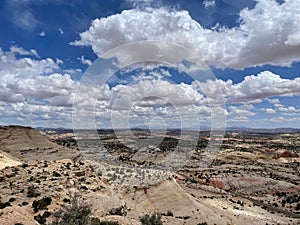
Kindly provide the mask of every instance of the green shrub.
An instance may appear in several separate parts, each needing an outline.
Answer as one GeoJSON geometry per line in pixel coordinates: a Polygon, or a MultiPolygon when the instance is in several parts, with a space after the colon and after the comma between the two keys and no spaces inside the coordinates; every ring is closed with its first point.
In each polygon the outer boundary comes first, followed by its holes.
{"type": "Polygon", "coordinates": [[[114,215],[125,216],[127,215],[127,208],[126,204],[119,207],[115,208],[112,208],[109,212],[110,215],[114,215]]]}
{"type": "Polygon", "coordinates": [[[29,204],[28,202],[24,201],[23,203],[22,201],[22,206],[25,206],[29,204]]]}
{"type": "Polygon", "coordinates": [[[101,223],[99,218],[91,218],[91,222],[90,225],[121,225],[116,221],[101,221],[101,223]]]}
{"type": "Polygon", "coordinates": [[[10,207],[11,206],[10,202],[6,202],[4,203],[0,202],[0,209],[5,209],[3,208],[10,207]]]}
{"type": "Polygon", "coordinates": [[[41,224],[45,224],[48,217],[50,217],[51,213],[47,211],[42,214],[44,215],[40,215],[40,214],[36,216],[34,216],[34,218],[37,222],[41,224]]]}
{"type": "Polygon", "coordinates": [[[78,193],[73,193],[75,194],[70,194],[70,204],[66,205],[64,205],[63,209],[56,212],[53,215],[55,218],[51,225],[84,225],[91,224],[91,217],[90,219],[91,211],[91,206],[85,203],[81,197],[78,193]]]}
{"type": "Polygon", "coordinates": [[[101,225],[121,225],[116,221],[102,221],[98,224],[101,225]]]}
{"type": "Polygon", "coordinates": [[[29,188],[28,186],[27,197],[32,198],[40,196],[40,195],[41,194],[36,191],[35,190],[34,186],[30,186],[29,188]]]}
{"type": "MultiPolygon", "coordinates": [[[[100,221],[99,218],[95,218],[91,217],[91,206],[83,201],[82,196],[78,193],[76,192],[72,194],[70,193],[68,197],[68,201],[64,201],[65,203],[62,209],[56,212],[52,213],[52,215],[54,218],[53,222],[48,225],[121,225],[116,221],[100,221]]],[[[113,210],[115,212],[124,214],[124,210],[128,210],[126,205],[117,208],[113,210]]],[[[43,217],[46,214],[44,213],[43,217]]]]}
{"type": "Polygon", "coordinates": [[[34,216],[34,219],[40,224],[45,224],[46,222],[46,218],[39,214],[40,215],[34,216]]]}
{"type": "Polygon", "coordinates": [[[49,206],[51,204],[52,200],[50,197],[47,197],[43,198],[39,200],[34,200],[32,204],[32,206],[34,209],[34,211],[35,213],[39,211],[39,210],[43,210],[47,208],[47,206],[49,206]]]}
{"type": "Polygon", "coordinates": [[[9,199],[9,202],[14,202],[16,199],[12,197],[9,199]]]}
{"type": "Polygon", "coordinates": [[[144,216],[140,218],[140,223],[141,221],[142,225],[163,225],[163,224],[161,220],[161,214],[157,213],[155,213],[151,215],[145,214],[144,216]]]}
{"type": "Polygon", "coordinates": [[[167,214],[165,215],[168,216],[173,217],[174,215],[172,211],[168,210],[167,214]]]}
{"type": "Polygon", "coordinates": [[[61,174],[59,172],[55,171],[53,171],[52,175],[55,177],[61,177],[61,174]]]}
{"type": "Polygon", "coordinates": [[[91,224],[89,225],[100,225],[100,219],[98,218],[91,218],[91,224]]]}

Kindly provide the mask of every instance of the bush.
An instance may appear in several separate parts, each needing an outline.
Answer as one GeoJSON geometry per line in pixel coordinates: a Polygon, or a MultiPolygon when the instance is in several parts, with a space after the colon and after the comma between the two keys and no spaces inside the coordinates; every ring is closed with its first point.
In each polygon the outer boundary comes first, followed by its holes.
{"type": "Polygon", "coordinates": [[[100,219],[98,218],[91,218],[90,224],[88,225],[121,225],[116,221],[100,221],[100,219]]]}
{"type": "Polygon", "coordinates": [[[36,191],[35,190],[34,186],[30,186],[29,188],[28,186],[27,197],[32,198],[40,196],[40,195],[41,194],[36,191]]]}
{"type": "Polygon", "coordinates": [[[125,216],[127,215],[127,208],[126,204],[124,205],[123,205],[119,207],[111,209],[109,212],[110,215],[114,215],[125,216]]]}
{"type": "Polygon", "coordinates": [[[34,219],[40,224],[45,224],[46,222],[46,218],[39,214],[40,215],[34,216],[34,219]]]}
{"type": "MultiPolygon", "coordinates": [[[[83,201],[82,197],[79,193],[75,192],[74,194],[70,193],[68,197],[68,201],[65,201],[65,204],[62,209],[52,214],[54,218],[53,222],[48,225],[121,225],[116,221],[100,221],[99,218],[95,218],[91,217],[91,206],[83,201]]],[[[119,209],[123,209],[121,210],[122,214],[124,209],[128,210],[126,205],[124,206],[118,207],[116,211],[119,212],[119,209]]]]}
{"type": "Polygon", "coordinates": [[[56,171],[53,171],[52,175],[55,177],[61,177],[61,174],[56,171]]]}
{"type": "Polygon", "coordinates": [[[33,201],[32,206],[34,209],[34,211],[35,213],[39,211],[39,210],[43,210],[47,208],[47,206],[49,206],[51,204],[52,200],[50,197],[46,197],[41,199],[36,201],[36,200],[33,201]]]}
{"type": "Polygon", "coordinates": [[[9,199],[9,202],[14,202],[16,199],[12,197],[9,199]]]}
{"type": "Polygon", "coordinates": [[[166,215],[167,216],[173,217],[174,216],[173,212],[169,210],[166,215]]]}
{"type": "Polygon", "coordinates": [[[121,225],[116,221],[102,221],[98,224],[101,225],[121,225]]]}
{"type": "Polygon", "coordinates": [[[142,217],[140,219],[140,223],[141,221],[142,225],[163,225],[162,221],[161,220],[161,215],[159,213],[155,213],[150,216],[151,215],[146,214],[142,217]]]}
{"type": "Polygon", "coordinates": [[[53,215],[55,218],[51,225],[84,225],[91,224],[91,217],[90,219],[91,211],[91,206],[85,203],[81,197],[78,193],[73,193],[75,194],[70,194],[70,204],[66,205],[64,205],[63,209],[56,212],[53,215]]]}
{"type": "Polygon", "coordinates": [[[89,225],[100,225],[100,219],[98,218],[91,218],[91,224],[89,225]]]}
{"type": "Polygon", "coordinates": [[[297,203],[296,207],[295,208],[296,210],[300,210],[300,203],[297,203]]]}
{"type": "Polygon", "coordinates": [[[3,208],[10,207],[11,206],[10,202],[6,202],[4,203],[0,202],[0,209],[5,209],[3,208]]]}
{"type": "Polygon", "coordinates": [[[37,222],[41,224],[45,224],[48,217],[50,217],[51,213],[47,211],[45,211],[43,215],[40,215],[40,214],[36,216],[34,216],[34,218],[37,222]]]}

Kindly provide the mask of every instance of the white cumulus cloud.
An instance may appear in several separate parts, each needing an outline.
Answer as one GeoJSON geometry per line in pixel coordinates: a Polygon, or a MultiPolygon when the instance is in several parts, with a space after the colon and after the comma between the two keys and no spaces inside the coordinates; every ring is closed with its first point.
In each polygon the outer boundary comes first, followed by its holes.
{"type": "Polygon", "coordinates": [[[212,7],[216,6],[215,5],[215,0],[204,0],[203,3],[203,4],[206,9],[212,7]]]}
{"type": "Polygon", "coordinates": [[[175,83],[171,81],[172,76],[166,68],[148,73],[142,71],[138,74],[132,74],[133,82],[125,84],[87,86],[74,80],[60,68],[62,62],[48,58],[41,59],[27,57],[35,55],[31,50],[26,50],[20,47],[12,46],[9,51],[0,50],[0,113],[5,119],[23,118],[23,122],[53,120],[57,123],[64,121],[70,121],[71,114],[70,110],[74,101],[79,107],[80,113],[90,115],[95,112],[100,121],[109,120],[111,111],[115,111],[115,116],[122,119],[126,117],[126,110],[131,109],[130,119],[142,118],[146,121],[154,115],[158,115],[162,118],[174,118],[174,122],[178,122],[176,118],[184,120],[188,124],[192,124],[195,117],[199,116],[203,122],[207,122],[212,112],[222,115],[227,115],[230,122],[246,122],[257,115],[253,105],[265,98],[273,107],[260,111],[269,114],[273,114],[275,110],[283,115],[298,115],[299,109],[294,105],[284,106],[276,96],[300,96],[300,78],[290,79],[285,79],[269,71],[265,71],[255,75],[246,76],[243,81],[236,83],[230,80],[224,81],[219,79],[203,82],[195,81],[190,84],[182,83],[175,83]],[[228,111],[222,107],[222,103],[228,104],[228,111]],[[222,89],[223,96],[219,96],[222,89]]]}
{"type": "Polygon", "coordinates": [[[39,33],[39,36],[43,37],[46,36],[46,33],[43,31],[39,33]]]}
{"type": "Polygon", "coordinates": [[[14,53],[18,53],[19,55],[23,55],[32,56],[39,57],[39,56],[36,50],[34,49],[29,50],[31,51],[27,51],[20,47],[16,46],[11,46],[10,49],[11,52],[14,53]]]}
{"type": "Polygon", "coordinates": [[[219,67],[243,68],[248,67],[267,64],[287,66],[300,60],[300,43],[299,39],[300,29],[300,7],[299,0],[287,0],[281,4],[273,0],[259,0],[253,9],[243,9],[239,15],[240,26],[231,28],[208,29],[201,26],[197,21],[193,20],[187,11],[177,11],[160,8],[140,10],[138,9],[126,10],[106,18],[95,19],[87,31],[80,33],[80,40],[75,41],[71,44],[82,46],[91,46],[94,51],[99,57],[105,52],[117,46],[127,43],[143,40],[158,40],[177,43],[195,52],[206,63],[219,67]]]}
{"type": "Polygon", "coordinates": [[[265,112],[268,114],[276,114],[276,111],[274,109],[268,108],[264,110],[266,111],[265,112]]]}
{"type": "MultiPolygon", "coordinates": [[[[221,80],[209,80],[204,83],[200,83],[197,81],[192,82],[196,87],[200,86],[202,91],[212,98],[217,98],[219,94],[219,89],[221,89],[223,93],[226,103],[241,102],[249,102],[254,100],[265,99],[275,96],[300,96],[300,78],[298,77],[292,80],[288,79],[284,79],[280,77],[280,76],[269,71],[265,71],[255,75],[246,76],[242,82],[235,84],[230,80],[225,81],[221,80]]],[[[278,101],[276,100],[270,100],[275,106],[278,101]]]]}
{"type": "Polygon", "coordinates": [[[63,29],[61,28],[58,29],[58,30],[61,35],[65,34],[64,33],[63,29]]]}
{"type": "Polygon", "coordinates": [[[92,66],[92,61],[88,59],[84,58],[84,56],[83,56],[76,58],[80,61],[81,61],[82,64],[85,64],[90,66],[91,64],[92,66]]]}

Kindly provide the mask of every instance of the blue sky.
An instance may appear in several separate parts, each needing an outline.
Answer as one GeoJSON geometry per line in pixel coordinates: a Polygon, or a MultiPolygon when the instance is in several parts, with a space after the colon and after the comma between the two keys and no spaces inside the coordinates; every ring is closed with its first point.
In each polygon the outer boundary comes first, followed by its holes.
{"type": "MultiPolygon", "coordinates": [[[[129,120],[132,126],[155,126],[155,121],[165,120],[166,126],[175,127],[179,125],[192,128],[210,125],[212,111],[223,115],[227,126],[237,126],[261,128],[288,127],[300,128],[300,5],[298,0],[277,1],[273,0],[192,0],[188,1],[178,0],[153,1],[149,0],[94,0],[89,1],[77,0],[64,1],[58,0],[5,0],[0,3],[0,125],[15,124],[50,127],[72,127],[72,103],[81,104],[82,116],[93,113],[96,127],[112,127],[111,116],[115,99],[124,103],[126,98],[130,107],[130,116],[122,108],[115,113],[117,120],[129,120]],[[122,69],[110,78],[110,82],[86,87],[80,82],[89,66],[108,51],[122,45],[144,40],[152,40],[177,44],[188,49],[207,65],[215,79],[211,82],[194,80],[180,69],[185,56],[179,52],[174,66],[140,64],[122,69]],[[176,102],[181,121],[174,121],[174,108],[171,102],[176,102]],[[200,119],[198,123],[192,120],[196,113],[200,119]],[[80,88],[85,91],[80,96],[75,94],[80,88]],[[219,89],[224,93],[220,103],[219,89]],[[90,102],[95,95],[97,102],[90,102]],[[192,101],[192,106],[186,103],[192,101]],[[147,124],[150,120],[154,124],[147,124]]],[[[127,54],[116,53],[119,63],[127,54]]],[[[140,56],[144,57],[145,51],[140,51],[140,56]]]]}

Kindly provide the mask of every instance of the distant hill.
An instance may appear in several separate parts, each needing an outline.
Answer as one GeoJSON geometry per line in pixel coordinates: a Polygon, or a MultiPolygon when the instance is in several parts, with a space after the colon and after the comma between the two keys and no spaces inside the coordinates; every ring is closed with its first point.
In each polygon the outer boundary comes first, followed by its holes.
{"type": "MultiPolygon", "coordinates": [[[[269,133],[271,134],[292,133],[296,133],[300,132],[300,128],[271,128],[258,128],[238,127],[226,127],[226,132],[238,132],[251,133],[255,133],[259,134],[260,133],[265,134],[269,133]]],[[[72,133],[73,131],[72,129],[58,128],[48,128],[38,127],[37,130],[44,131],[55,131],[58,133],[72,133]]],[[[113,133],[114,129],[109,128],[107,129],[103,128],[97,130],[99,135],[100,134],[109,133],[113,133]]],[[[149,132],[150,130],[147,128],[134,127],[136,128],[131,128],[132,131],[145,131],[149,132]]],[[[210,127],[206,126],[202,126],[198,131],[210,131],[210,127]]],[[[172,129],[168,129],[167,132],[179,132],[182,130],[179,128],[176,128],[172,129]]],[[[190,129],[190,130],[196,131],[196,129],[190,129]]],[[[189,129],[183,129],[188,131],[189,129]]],[[[84,131],[88,131],[90,130],[86,130],[84,131]]]]}
{"type": "Polygon", "coordinates": [[[75,150],[63,147],[57,144],[52,142],[45,136],[35,129],[30,127],[16,126],[5,126],[0,128],[0,150],[9,154],[15,159],[23,161],[40,160],[55,160],[59,159],[66,158],[72,159],[78,157],[79,152],[75,150]]]}
{"type": "Polygon", "coordinates": [[[294,128],[256,128],[238,127],[230,127],[226,128],[226,131],[236,131],[248,133],[274,133],[272,134],[279,133],[277,134],[284,133],[295,133],[300,132],[300,129],[294,128]]]}
{"type": "Polygon", "coordinates": [[[0,146],[5,150],[13,150],[32,149],[37,148],[54,147],[58,146],[56,144],[50,141],[38,131],[30,127],[16,126],[7,126],[3,127],[0,127],[0,146]]]}

